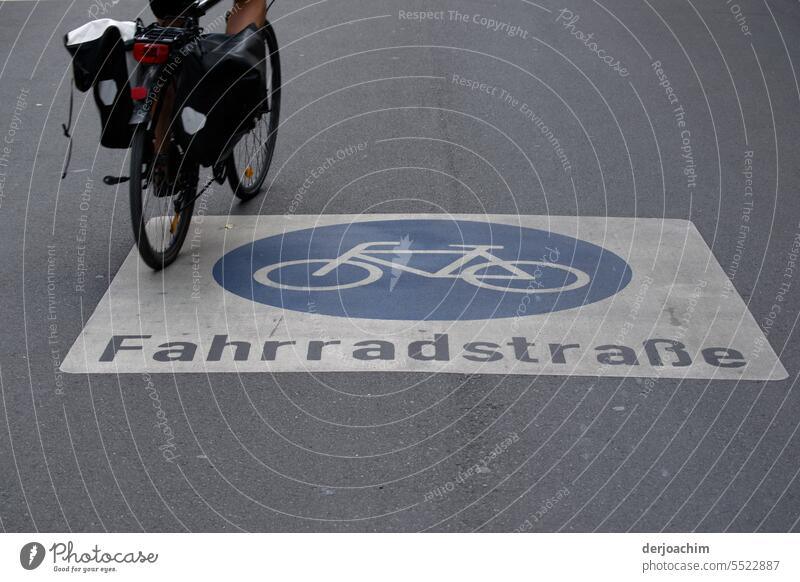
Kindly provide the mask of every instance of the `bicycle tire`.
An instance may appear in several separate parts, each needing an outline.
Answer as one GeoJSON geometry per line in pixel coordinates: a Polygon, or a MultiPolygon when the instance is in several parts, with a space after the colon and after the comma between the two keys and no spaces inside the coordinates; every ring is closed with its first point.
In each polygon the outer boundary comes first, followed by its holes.
{"type": "Polygon", "coordinates": [[[268,71],[268,111],[263,114],[256,123],[255,127],[247,134],[243,136],[229,157],[227,163],[227,173],[229,184],[235,196],[243,201],[250,200],[259,194],[269,171],[276,143],[280,114],[281,92],[281,74],[279,50],[276,35],[271,25],[268,21],[262,30],[267,48],[269,70],[268,71]],[[252,176],[246,176],[249,167],[252,172],[252,167],[248,162],[255,154],[242,153],[239,148],[242,144],[246,144],[253,143],[255,147],[259,149],[262,162],[252,176]],[[264,116],[268,116],[266,138],[261,133],[261,125],[264,121],[264,116]],[[237,167],[237,158],[245,157],[246,166],[240,171],[237,167]]]}
{"type": "MultiPolygon", "coordinates": [[[[131,152],[130,207],[134,238],[142,260],[151,268],[158,271],[171,264],[177,258],[188,232],[195,203],[186,204],[178,216],[177,228],[172,233],[169,246],[160,250],[154,246],[148,234],[148,225],[153,219],[148,218],[144,212],[151,199],[158,199],[151,190],[153,186],[149,176],[144,173],[145,167],[149,167],[149,161],[152,157],[152,134],[143,128],[138,128],[133,135],[131,152]],[[144,192],[143,185],[147,180],[151,188],[144,192]]],[[[159,199],[166,201],[159,204],[165,209],[168,203],[174,212],[174,196],[166,196],[159,199]]]]}

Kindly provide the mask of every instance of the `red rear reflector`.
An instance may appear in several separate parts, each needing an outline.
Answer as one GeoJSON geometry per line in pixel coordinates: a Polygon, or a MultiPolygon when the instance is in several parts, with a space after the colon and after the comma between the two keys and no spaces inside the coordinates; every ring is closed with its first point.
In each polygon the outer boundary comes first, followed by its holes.
{"type": "Polygon", "coordinates": [[[168,60],[169,52],[169,46],[164,44],[135,43],[133,49],[134,58],[139,62],[143,64],[163,64],[168,60]]]}
{"type": "Polygon", "coordinates": [[[132,100],[137,101],[141,101],[146,99],[148,92],[146,87],[131,87],[131,96],[132,100]]]}

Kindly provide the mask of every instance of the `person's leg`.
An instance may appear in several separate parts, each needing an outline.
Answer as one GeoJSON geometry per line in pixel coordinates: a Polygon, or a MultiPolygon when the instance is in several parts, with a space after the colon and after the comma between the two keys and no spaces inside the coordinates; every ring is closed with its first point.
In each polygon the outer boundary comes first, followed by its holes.
{"type": "Polygon", "coordinates": [[[266,4],[265,0],[235,0],[227,25],[226,32],[229,34],[236,34],[251,24],[255,23],[259,27],[263,26],[266,20],[266,4]]]}

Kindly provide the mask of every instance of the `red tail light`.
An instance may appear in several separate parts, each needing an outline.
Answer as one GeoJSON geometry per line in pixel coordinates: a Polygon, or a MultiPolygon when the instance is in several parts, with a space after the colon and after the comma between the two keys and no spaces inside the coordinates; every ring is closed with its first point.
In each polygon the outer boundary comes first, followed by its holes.
{"type": "Polygon", "coordinates": [[[135,43],[133,49],[134,58],[140,63],[148,65],[165,63],[168,59],[169,55],[169,46],[164,44],[139,43],[135,43]]]}
{"type": "Polygon", "coordinates": [[[147,98],[148,91],[146,87],[137,86],[135,87],[131,87],[131,96],[132,100],[137,101],[141,101],[147,98]]]}

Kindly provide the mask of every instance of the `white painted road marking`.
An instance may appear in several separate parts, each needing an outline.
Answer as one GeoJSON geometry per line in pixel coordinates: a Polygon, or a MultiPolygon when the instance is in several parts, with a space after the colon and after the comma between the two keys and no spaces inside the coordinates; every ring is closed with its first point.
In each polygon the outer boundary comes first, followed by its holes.
{"type": "Polygon", "coordinates": [[[196,217],[180,259],[163,272],[154,273],[142,265],[134,247],[61,367],[69,373],[408,371],[439,373],[525,374],[776,380],[788,377],[785,369],[693,224],[682,220],[491,215],[298,215],[292,216],[196,217]]]}

